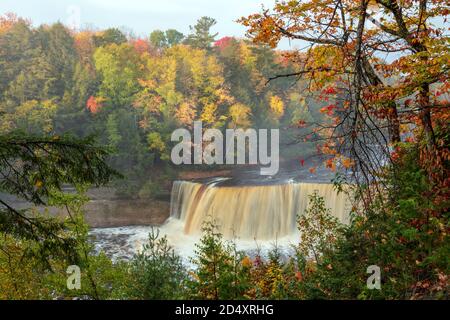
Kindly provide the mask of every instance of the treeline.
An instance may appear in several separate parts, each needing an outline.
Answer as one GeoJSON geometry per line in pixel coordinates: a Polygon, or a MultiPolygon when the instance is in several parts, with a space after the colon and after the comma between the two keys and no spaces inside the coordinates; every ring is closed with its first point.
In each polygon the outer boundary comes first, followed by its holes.
{"type": "MultiPolygon", "coordinates": [[[[157,193],[162,182],[175,174],[168,164],[171,150],[170,134],[178,127],[190,127],[195,120],[202,120],[204,128],[282,128],[282,144],[292,140],[298,133],[297,122],[319,118],[318,103],[302,94],[304,83],[284,78],[266,82],[273,75],[293,72],[296,63],[289,62],[282,52],[230,37],[219,38],[209,30],[215,23],[214,19],[206,17],[200,18],[187,36],[175,30],[154,31],[145,39],[133,37],[115,28],[99,31],[88,30],[73,32],[60,23],[32,27],[30,22],[10,14],[0,18],[0,112],[1,116],[0,133],[20,130],[35,134],[55,134],[72,133],[80,137],[96,134],[101,142],[116,151],[110,160],[111,165],[127,177],[127,183],[120,182],[122,194],[147,197],[157,193]],[[156,165],[159,170],[152,170],[156,165]]],[[[294,149],[312,153],[314,149],[309,143],[300,143],[294,149]]],[[[281,151],[285,158],[294,153],[292,147],[281,151]]]]}

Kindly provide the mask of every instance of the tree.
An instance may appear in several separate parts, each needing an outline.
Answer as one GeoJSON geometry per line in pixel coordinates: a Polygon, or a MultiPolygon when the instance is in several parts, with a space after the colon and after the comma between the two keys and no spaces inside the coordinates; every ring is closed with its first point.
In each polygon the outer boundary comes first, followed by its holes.
{"type": "Polygon", "coordinates": [[[135,255],[131,263],[131,274],[134,280],[131,285],[131,297],[141,299],[178,299],[183,298],[185,291],[185,281],[187,277],[186,271],[181,259],[174,251],[174,250],[168,243],[166,237],[159,237],[159,230],[152,229],[149,235],[148,242],[144,244],[142,251],[135,255]]]}
{"type": "Polygon", "coordinates": [[[105,47],[101,47],[96,50],[94,54],[94,61],[96,69],[102,79],[99,89],[98,96],[105,98],[105,104],[117,107],[123,107],[130,106],[133,99],[133,95],[138,91],[138,80],[140,73],[140,68],[141,62],[139,53],[129,43],[124,43],[119,45],[115,44],[105,47]]]}
{"type": "MultiPolygon", "coordinates": [[[[309,44],[306,58],[302,59],[296,72],[275,75],[272,80],[285,77],[301,77],[311,80],[310,91],[321,91],[324,100],[330,102],[323,112],[329,115],[331,120],[326,126],[318,125],[314,132],[321,132],[326,142],[322,149],[338,163],[340,155],[349,155],[355,159],[355,171],[360,173],[355,177],[358,181],[374,185],[375,177],[386,161],[392,161],[391,147],[399,143],[402,135],[406,133],[413,127],[414,134],[425,148],[420,160],[437,189],[448,183],[443,165],[449,149],[442,146],[442,138],[438,139],[435,133],[445,126],[442,120],[448,118],[448,101],[438,98],[441,94],[448,93],[448,51],[445,44],[449,42],[442,25],[432,23],[436,19],[444,19],[450,13],[442,1],[410,1],[400,4],[396,1],[387,0],[335,1],[314,1],[292,1],[279,3],[273,9],[241,19],[254,41],[275,47],[282,38],[300,40],[309,44]]],[[[298,60],[299,54],[293,52],[287,56],[293,60],[298,60]]]]}
{"type": "Polygon", "coordinates": [[[74,45],[74,40],[68,30],[61,24],[57,24],[32,30],[25,24],[19,20],[3,35],[5,44],[2,48],[5,55],[1,59],[5,74],[5,80],[2,97],[0,101],[0,110],[6,113],[3,129],[9,126],[9,130],[21,128],[26,131],[36,133],[49,132],[55,129],[53,125],[62,106],[66,106],[74,101],[68,101],[75,87],[74,82],[77,60],[77,56],[74,45]],[[28,123],[25,118],[29,118],[29,128],[23,127],[28,123]]]}
{"type": "Polygon", "coordinates": [[[283,100],[279,97],[275,95],[270,97],[270,101],[269,102],[271,114],[273,119],[277,121],[283,116],[285,110],[284,109],[284,104],[283,100]]]}
{"type": "Polygon", "coordinates": [[[209,49],[214,41],[218,33],[211,34],[210,29],[217,23],[215,19],[205,16],[200,18],[194,26],[190,26],[191,33],[186,37],[185,43],[193,47],[203,49],[209,49]]]}
{"type": "Polygon", "coordinates": [[[166,36],[164,32],[160,30],[154,30],[150,35],[150,42],[155,48],[160,49],[167,47],[167,41],[166,36]]]}
{"type": "Polygon", "coordinates": [[[169,159],[171,150],[165,146],[171,145],[170,136],[172,131],[179,125],[191,126],[194,120],[202,119],[206,126],[223,128],[228,112],[228,108],[233,100],[225,85],[221,66],[214,56],[209,56],[204,50],[192,48],[188,46],[181,45],[166,49],[162,56],[148,58],[144,72],[144,77],[139,82],[141,88],[135,96],[134,105],[141,115],[142,119],[139,124],[144,132],[149,133],[148,138],[150,148],[158,159],[169,159]]]}
{"type": "MultiPolygon", "coordinates": [[[[73,201],[73,197],[63,197],[62,184],[70,184],[80,189],[89,184],[104,185],[117,173],[105,164],[106,158],[109,154],[107,149],[97,146],[92,138],[79,140],[69,136],[57,136],[49,137],[25,135],[18,132],[0,135],[0,191],[12,194],[35,205],[55,205],[64,206],[73,201]]],[[[77,239],[64,232],[66,226],[61,221],[54,219],[32,214],[29,209],[18,209],[11,205],[6,200],[0,199],[0,232],[12,235],[19,238],[34,241],[38,246],[36,250],[45,260],[50,255],[56,256],[63,255],[70,261],[77,260],[76,243],[77,239]]]]}
{"type": "Polygon", "coordinates": [[[184,35],[180,32],[174,29],[169,29],[164,32],[160,30],[154,30],[150,35],[150,41],[153,46],[158,49],[162,49],[176,45],[181,43],[184,37],[184,35]]]}
{"type": "Polygon", "coordinates": [[[33,42],[33,34],[30,28],[30,23],[22,19],[17,19],[13,17],[9,18],[2,18],[2,29],[0,33],[0,70],[2,74],[0,81],[0,89],[2,93],[6,91],[9,85],[27,65],[35,52],[32,48],[36,45],[33,42]]]}
{"type": "Polygon", "coordinates": [[[165,31],[165,36],[169,47],[180,44],[184,38],[184,34],[174,29],[169,29],[165,31]]]}
{"type": "Polygon", "coordinates": [[[2,121],[0,128],[0,134],[8,133],[15,130],[20,130],[32,134],[48,134],[53,132],[53,120],[55,116],[57,107],[52,100],[48,100],[40,102],[34,100],[29,100],[18,106],[12,113],[6,113],[0,117],[2,121]]]}
{"type": "MultiPolygon", "coordinates": [[[[356,202],[352,210],[354,219],[342,237],[329,252],[321,257],[322,263],[303,287],[315,298],[355,297],[362,298],[446,298],[446,260],[441,253],[448,250],[448,238],[443,227],[447,222],[450,191],[448,135],[449,103],[445,95],[449,93],[448,78],[449,38],[444,25],[437,21],[446,21],[450,12],[446,1],[397,1],[391,0],[329,1],[314,0],[279,2],[274,8],[242,19],[254,41],[275,47],[283,37],[309,44],[306,53],[290,53],[285,56],[297,64],[297,70],[272,76],[269,80],[292,77],[309,80],[309,92],[320,96],[325,104],[320,112],[330,120],[322,122],[298,123],[311,129],[307,134],[320,140],[319,151],[326,156],[325,165],[334,170],[337,164],[344,168],[351,168],[356,202]],[[385,276],[382,290],[368,290],[363,281],[367,266],[372,264],[382,266],[385,276]]],[[[337,175],[338,187],[343,183],[337,175]]]]}
{"type": "Polygon", "coordinates": [[[97,34],[93,36],[93,40],[96,47],[106,46],[112,44],[120,45],[121,44],[127,42],[127,39],[123,32],[116,28],[109,28],[104,31],[97,34]]]}
{"type": "Polygon", "coordinates": [[[190,287],[192,297],[196,299],[242,299],[249,286],[249,265],[244,263],[245,259],[243,252],[237,251],[235,245],[224,243],[222,236],[218,231],[216,223],[212,220],[206,220],[202,228],[203,234],[199,244],[196,245],[197,249],[194,257],[191,262],[196,266],[193,278],[188,285],[190,287]]]}
{"type": "Polygon", "coordinates": [[[94,35],[93,31],[86,30],[86,31],[79,32],[74,35],[74,45],[80,59],[83,64],[88,64],[92,62],[92,55],[95,50],[94,35]]]}
{"type": "Polygon", "coordinates": [[[297,218],[298,228],[300,235],[300,239],[298,249],[301,254],[308,259],[312,257],[316,263],[321,263],[321,255],[330,251],[342,235],[344,228],[337,218],[331,215],[331,209],[326,207],[323,197],[320,197],[317,192],[315,192],[309,196],[308,206],[304,214],[297,218]]]}
{"type": "MultiPolygon", "coordinates": [[[[75,65],[77,61],[77,57],[74,40],[68,29],[62,23],[57,23],[46,28],[41,26],[37,31],[37,40],[41,46],[41,55],[44,57],[45,61],[51,68],[46,76],[46,81],[43,90],[47,97],[62,97],[66,91],[71,87],[74,73],[75,65]]],[[[37,67],[44,69],[46,65],[42,65],[37,67]]]]}
{"type": "Polygon", "coordinates": [[[251,110],[248,106],[238,103],[233,105],[229,108],[230,126],[233,128],[246,128],[250,127],[251,124],[250,119],[251,114],[251,110]]]}
{"type": "Polygon", "coordinates": [[[17,23],[20,22],[24,23],[28,25],[30,24],[30,22],[22,18],[18,17],[15,13],[9,12],[8,12],[1,16],[0,17],[0,33],[6,32],[7,31],[17,23]]]}

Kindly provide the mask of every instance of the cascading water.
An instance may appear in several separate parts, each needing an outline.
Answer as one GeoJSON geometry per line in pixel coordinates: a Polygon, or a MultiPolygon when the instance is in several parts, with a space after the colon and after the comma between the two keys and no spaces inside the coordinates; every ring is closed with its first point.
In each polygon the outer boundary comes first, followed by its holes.
{"type": "Polygon", "coordinates": [[[171,199],[171,218],[180,220],[183,224],[184,233],[188,235],[196,235],[200,233],[203,222],[210,216],[218,223],[221,233],[227,238],[267,240],[280,238],[293,233],[296,229],[296,216],[303,214],[308,204],[308,196],[315,192],[324,198],[326,207],[331,209],[331,213],[344,223],[348,223],[348,205],[347,196],[343,193],[337,193],[332,184],[322,183],[299,183],[289,182],[284,184],[243,186],[221,186],[218,181],[211,183],[200,183],[185,181],[174,181],[171,199]]]}
{"type": "MultiPolygon", "coordinates": [[[[245,179],[215,178],[209,181],[196,182],[188,181],[174,181],[171,196],[171,217],[159,228],[160,236],[167,236],[169,243],[174,246],[177,252],[186,259],[193,256],[196,244],[200,240],[202,223],[209,215],[215,218],[225,238],[234,239],[238,249],[250,253],[259,250],[266,253],[275,245],[285,252],[291,250],[293,245],[298,244],[299,236],[296,226],[297,216],[303,214],[308,205],[309,196],[315,191],[324,198],[326,207],[330,208],[330,212],[342,222],[348,223],[349,202],[345,193],[336,193],[332,184],[312,182],[295,182],[291,178],[272,181],[251,180],[246,177],[245,179]]],[[[146,226],[134,227],[125,227],[95,230],[90,233],[102,240],[98,241],[98,248],[107,250],[116,258],[131,257],[133,252],[140,250],[148,238],[150,227],[146,226]]]]}

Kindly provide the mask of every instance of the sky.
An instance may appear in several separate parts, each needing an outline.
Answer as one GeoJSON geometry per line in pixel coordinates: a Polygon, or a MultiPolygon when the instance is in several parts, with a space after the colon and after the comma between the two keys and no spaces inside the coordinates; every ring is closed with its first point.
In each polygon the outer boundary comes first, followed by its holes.
{"type": "MultiPolygon", "coordinates": [[[[219,33],[218,38],[225,36],[245,37],[245,27],[235,22],[239,17],[259,12],[263,4],[267,9],[272,7],[276,0],[77,0],[0,0],[0,15],[11,11],[21,17],[31,19],[34,25],[47,24],[59,21],[70,26],[93,27],[100,29],[111,27],[120,27],[133,32],[135,36],[147,37],[152,30],[158,29],[165,30],[173,27],[186,35],[189,31],[189,25],[194,25],[197,19],[203,16],[209,16],[217,20],[217,24],[212,31],[219,33]]],[[[279,46],[283,49],[290,49],[290,44],[286,42],[279,46]]]]}

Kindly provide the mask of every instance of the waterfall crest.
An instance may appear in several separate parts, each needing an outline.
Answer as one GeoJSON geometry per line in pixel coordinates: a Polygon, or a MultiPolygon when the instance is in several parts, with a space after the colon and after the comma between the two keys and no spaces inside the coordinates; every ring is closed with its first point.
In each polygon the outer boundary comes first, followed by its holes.
{"type": "Polygon", "coordinates": [[[208,216],[212,216],[218,223],[222,234],[228,238],[254,239],[263,240],[279,238],[293,233],[296,229],[296,216],[304,213],[308,203],[308,196],[316,190],[320,196],[324,197],[326,207],[331,209],[331,213],[344,223],[348,222],[349,201],[344,193],[337,193],[334,189],[332,184],[318,183],[289,183],[277,185],[239,186],[219,186],[186,181],[174,181],[171,197],[171,217],[184,222],[184,233],[189,234],[200,234],[202,224],[208,216]]]}

